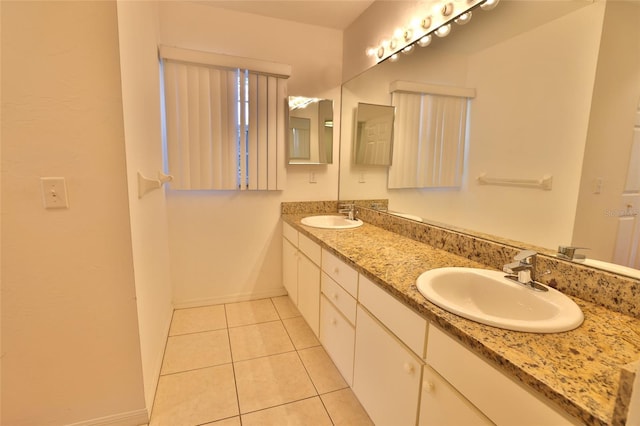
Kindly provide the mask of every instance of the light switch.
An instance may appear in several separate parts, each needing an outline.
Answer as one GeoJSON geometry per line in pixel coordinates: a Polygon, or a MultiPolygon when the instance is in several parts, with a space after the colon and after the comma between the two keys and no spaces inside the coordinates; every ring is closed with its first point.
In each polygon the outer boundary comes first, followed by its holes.
{"type": "Polygon", "coordinates": [[[41,180],[43,202],[45,209],[52,209],[67,208],[69,207],[68,202],[65,178],[61,177],[42,177],[41,180]]]}

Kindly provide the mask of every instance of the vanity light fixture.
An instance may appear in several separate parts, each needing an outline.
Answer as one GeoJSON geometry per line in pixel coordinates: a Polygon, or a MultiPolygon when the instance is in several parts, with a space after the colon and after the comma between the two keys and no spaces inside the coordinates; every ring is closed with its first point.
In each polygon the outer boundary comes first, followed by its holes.
{"type": "Polygon", "coordinates": [[[377,63],[388,59],[393,62],[398,61],[400,52],[408,54],[414,50],[416,44],[420,47],[426,47],[431,43],[433,34],[439,37],[445,37],[452,31],[452,21],[459,25],[463,25],[469,22],[472,16],[472,10],[478,7],[484,10],[492,10],[497,6],[500,0],[445,0],[422,16],[415,17],[406,27],[397,29],[389,40],[379,42],[377,46],[369,47],[366,51],[367,56],[374,57],[377,63]]]}

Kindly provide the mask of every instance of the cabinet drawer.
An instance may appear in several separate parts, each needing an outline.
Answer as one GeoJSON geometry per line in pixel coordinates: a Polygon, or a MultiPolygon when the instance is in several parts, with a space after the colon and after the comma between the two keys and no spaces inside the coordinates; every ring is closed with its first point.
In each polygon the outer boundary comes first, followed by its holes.
{"type": "Polygon", "coordinates": [[[465,398],[458,392],[436,372],[427,365],[424,367],[419,420],[418,426],[490,426],[494,424],[465,398]]]}
{"type": "Polygon", "coordinates": [[[328,300],[330,300],[335,306],[346,318],[351,324],[355,324],[356,314],[356,300],[339,285],[334,281],[324,272],[322,274],[321,290],[328,300]]]}
{"type": "Polygon", "coordinates": [[[428,321],[403,304],[367,278],[360,274],[360,280],[358,300],[362,304],[402,341],[422,359],[425,355],[426,337],[428,321]]]}
{"type": "Polygon", "coordinates": [[[321,265],[321,249],[320,245],[314,242],[309,238],[302,234],[299,234],[298,241],[298,248],[313,262],[317,265],[321,265]]]}
{"type": "Polygon", "coordinates": [[[427,351],[427,363],[450,383],[474,405],[480,409],[489,419],[498,425],[552,425],[557,426],[564,425],[579,424],[553,408],[541,399],[486,362],[438,328],[431,326],[429,332],[429,339],[427,351]]]}
{"type": "Polygon", "coordinates": [[[355,329],[322,294],[320,305],[320,341],[349,386],[353,385],[353,369],[355,338],[355,329]]]}
{"type": "Polygon", "coordinates": [[[286,222],[283,222],[283,236],[296,247],[298,246],[298,231],[286,222]]]}
{"type": "Polygon", "coordinates": [[[339,284],[350,294],[355,298],[358,293],[358,274],[356,270],[346,264],[327,250],[323,249],[322,252],[322,268],[333,280],[339,284]]]}

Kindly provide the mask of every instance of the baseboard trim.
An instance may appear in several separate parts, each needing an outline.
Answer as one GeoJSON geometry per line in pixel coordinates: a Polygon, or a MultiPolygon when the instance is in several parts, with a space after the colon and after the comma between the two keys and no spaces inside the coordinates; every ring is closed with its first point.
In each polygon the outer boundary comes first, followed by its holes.
{"type": "Polygon", "coordinates": [[[69,426],[135,426],[148,424],[149,418],[149,414],[147,409],[136,410],[88,420],[66,425],[69,426]]]}
{"type": "Polygon", "coordinates": [[[283,287],[262,292],[242,293],[212,298],[196,299],[181,301],[174,301],[174,309],[180,309],[204,306],[238,302],[275,297],[287,295],[287,290],[283,287]]]}

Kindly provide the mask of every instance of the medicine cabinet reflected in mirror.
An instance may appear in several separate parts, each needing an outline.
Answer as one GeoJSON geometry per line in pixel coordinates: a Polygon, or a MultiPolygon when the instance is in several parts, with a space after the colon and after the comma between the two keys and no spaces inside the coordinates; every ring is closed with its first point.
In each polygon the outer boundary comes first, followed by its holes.
{"type": "Polygon", "coordinates": [[[355,164],[362,165],[372,165],[387,166],[391,165],[392,159],[393,129],[394,115],[395,107],[386,105],[379,105],[364,103],[358,103],[355,120],[356,124],[356,131],[353,157],[355,164]]]}
{"type": "Polygon", "coordinates": [[[322,99],[298,96],[290,96],[288,100],[289,120],[288,138],[287,145],[288,164],[331,164],[333,160],[333,101],[329,99],[322,99]]]}

